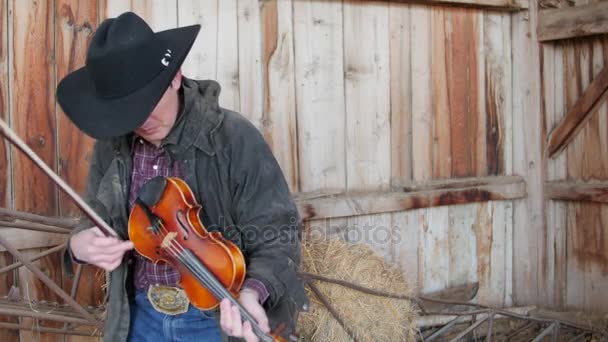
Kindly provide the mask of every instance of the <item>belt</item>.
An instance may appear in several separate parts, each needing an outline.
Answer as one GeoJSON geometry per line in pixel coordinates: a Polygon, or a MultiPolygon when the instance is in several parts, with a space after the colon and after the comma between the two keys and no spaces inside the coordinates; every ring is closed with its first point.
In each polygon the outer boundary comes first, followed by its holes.
{"type": "Polygon", "coordinates": [[[183,289],[181,288],[162,285],[150,285],[147,292],[147,296],[154,309],[159,312],[169,315],[178,315],[187,312],[189,307],[190,302],[183,289]]]}

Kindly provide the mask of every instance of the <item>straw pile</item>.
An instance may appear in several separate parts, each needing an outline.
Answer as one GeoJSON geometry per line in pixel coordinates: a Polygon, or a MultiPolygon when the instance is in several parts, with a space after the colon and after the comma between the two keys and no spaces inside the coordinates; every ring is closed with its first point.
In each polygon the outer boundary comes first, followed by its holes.
{"type": "MultiPolygon", "coordinates": [[[[335,279],[344,280],[372,289],[402,295],[410,295],[410,288],[405,281],[401,272],[388,264],[368,246],[364,244],[350,244],[335,238],[315,238],[310,233],[303,243],[303,271],[335,279]]],[[[413,341],[415,333],[414,319],[415,312],[412,304],[408,301],[370,295],[342,286],[319,281],[313,281],[319,290],[330,302],[358,341],[413,341]]],[[[352,340],[339,323],[307,287],[311,305],[309,311],[301,313],[298,322],[298,333],[302,341],[348,341],[352,340]]]]}

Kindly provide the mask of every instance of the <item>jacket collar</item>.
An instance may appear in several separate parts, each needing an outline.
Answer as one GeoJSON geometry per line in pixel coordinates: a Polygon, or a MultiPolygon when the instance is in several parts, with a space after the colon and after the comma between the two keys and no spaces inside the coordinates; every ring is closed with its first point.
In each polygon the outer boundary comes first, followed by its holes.
{"type": "Polygon", "coordinates": [[[214,131],[221,123],[223,119],[223,113],[220,109],[218,101],[220,91],[220,87],[218,83],[214,81],[195,81],[184,77],[182,85],[184,102],[180,118],[168,136],[163,140],[162,145],[168,149],[171,154],[180,155],[192,145],[211,156],[215,154],[215,150],[212,141],[212,135],[214,131]]]}
{"type": "MultiPolygon", "coordinates": [[[[218,98],[221,90],[220,85],[216,82],[211,80],[201,81],[196,81],[183,77],[182,90],[183,88],[183,106],[181,112],[175,125],[166,138],[161,142],[161,146],[167,149],[171,155],[176,156],[182,155],[192,145],[212,157],[215,153],[212,141],[212,136],[223,121],[224,114],[219,105],[218,98]]],[[[133,134],[123,136],[113,139],[115,151],[129,156],[132,149],[131,142],[133,134]]]]}

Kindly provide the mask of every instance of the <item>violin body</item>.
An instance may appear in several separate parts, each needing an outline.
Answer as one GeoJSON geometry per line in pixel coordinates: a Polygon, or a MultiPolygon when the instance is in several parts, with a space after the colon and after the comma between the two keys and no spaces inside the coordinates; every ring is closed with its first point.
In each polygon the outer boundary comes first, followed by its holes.
{"type": "Polygon", "coordinates": [[[158,177],[147,183],[138,196],[148,203],[136,202],[129,217],[129,236],[137,252],[153,262],[166,262],[176,267],[181,276],[180,284],[195,307],[204,310],[212,309],[218,306],[220,301],[201,281],[200,276],[196,276],[183,260],[184,257],[193,254],[219,281],[233,296],[237,297],[245,278],[246,268],[243,254],[235,244],[224,238],[220,232],[208,232],[200,220],[199,213],[201,206],[197,204],[193,193],[184,181],[178,178],[158,177]],[[155,218],[150,218],[149,209],[155,218]]]}

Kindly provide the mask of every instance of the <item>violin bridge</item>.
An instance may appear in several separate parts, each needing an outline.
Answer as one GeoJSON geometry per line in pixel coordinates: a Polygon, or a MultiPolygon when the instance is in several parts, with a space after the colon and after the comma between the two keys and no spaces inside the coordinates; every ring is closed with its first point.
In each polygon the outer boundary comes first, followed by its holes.
{"type": "Polygon", "coordinates": [[[177,234],[176,232],[169,232],[165,237],[162,242],[161,245],[162,248],[169,248],[171,245],[172,241],[176,238],[177,234]]]}

